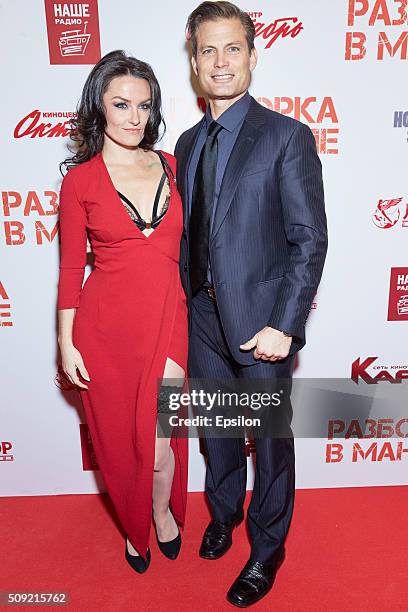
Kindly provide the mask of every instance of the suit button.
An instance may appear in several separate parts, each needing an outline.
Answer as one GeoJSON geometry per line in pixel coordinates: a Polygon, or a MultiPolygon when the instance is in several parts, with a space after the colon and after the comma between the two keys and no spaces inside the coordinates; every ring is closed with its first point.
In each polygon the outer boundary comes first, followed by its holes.
{"type": "Polygon", "coordinates": [[[187,264],[184,264],[184,271],[187,271],[187,264]]]}

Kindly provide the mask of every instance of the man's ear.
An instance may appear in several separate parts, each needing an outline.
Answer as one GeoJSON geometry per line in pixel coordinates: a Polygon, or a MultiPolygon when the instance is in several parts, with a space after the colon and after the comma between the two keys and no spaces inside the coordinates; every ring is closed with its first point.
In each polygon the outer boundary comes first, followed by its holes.
{"type": "Polygon", "coordinates": [[[193,70],[196,76],[198,76],[198,72],[196,59],[193,55],[191,58],[191,62],[193,70]]]}
{"type": "Polygon", "coordinates": [[[257,64],[258,59],[258,55],[256,50],[254,47],[251,51],[250,56],[250,69],[252,72],[255,68],[257,64]]]}

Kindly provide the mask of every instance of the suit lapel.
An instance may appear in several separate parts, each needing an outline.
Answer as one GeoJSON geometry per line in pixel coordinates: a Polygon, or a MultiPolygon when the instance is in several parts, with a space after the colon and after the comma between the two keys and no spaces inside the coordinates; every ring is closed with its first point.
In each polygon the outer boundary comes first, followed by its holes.
{"type": "Polygon", "coordinates": [[[258,139],[263,133],[258,129],[264,122],[264,109],[253,98],[250,107],[234,146],[226,167],[215,212],[211,236],[210,241],[214,238],[222,223],[228,211],[231,204],[241,176],[245,169],[245,165],[258,139]]]}
{"type": "Polygon", "coordinates": [[[183,211],[184,229],[187,230],[188,222],[188,170],[195,143],[205,117],[204,115],[203,119],[186,134],[185,141],[181,150],[177,166],[178,170],[177,172],[179,187],[181,193],[183,205],[183,211]]]}

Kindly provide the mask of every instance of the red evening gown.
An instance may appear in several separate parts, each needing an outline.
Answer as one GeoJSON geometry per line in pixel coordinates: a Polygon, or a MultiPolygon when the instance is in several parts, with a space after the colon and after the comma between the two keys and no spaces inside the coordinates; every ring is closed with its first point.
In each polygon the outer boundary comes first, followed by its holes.
{"type": "MultiPolygon", "coordinates": [[[[156,426],[158,380],[162,377],[167,356],[187,371],[187,305],[179,274],[179,253],[182,228],[182,204],[174,181],[170,174],[170,199],[167,211],[160,223],[148,237],[133,222],[116,191],[101,154],[90,160],[71,169],[62,182],[60,198],[60,225],[61,251],[58,293],[58,309],[76,308],[73,329],[73,343],[82,356],[91,380],[86,382],[88,389],[80,392],[96,455],[108,491],[127,536],[141,555],[146,557],[152,516],[152,495],[156,426]],[[94,253],[94,267],[83,287],[87,233],[94,253]]],[[[175,458],[175,470],[170,503],[173,514],[179,525],[184,526],[186,503],[188,447],[187,438],[172,436],[171,443],[175,458]]],[[[162,152],[175,175],[175,157],[162,152]]]]}

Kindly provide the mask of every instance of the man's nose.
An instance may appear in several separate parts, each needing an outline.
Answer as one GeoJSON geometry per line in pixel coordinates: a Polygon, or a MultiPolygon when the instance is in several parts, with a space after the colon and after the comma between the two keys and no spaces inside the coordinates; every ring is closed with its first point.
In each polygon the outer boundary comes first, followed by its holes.
{"type": "Polygon", "coordinates": [[[215,67],[220,68],[224,67],[229,64],[228,63],[228,59],[226,53],[222,50],[216,52],[215,59],[215,67]]]}

